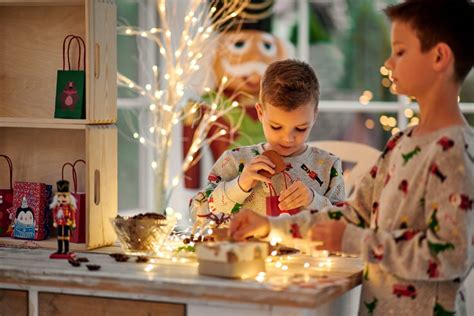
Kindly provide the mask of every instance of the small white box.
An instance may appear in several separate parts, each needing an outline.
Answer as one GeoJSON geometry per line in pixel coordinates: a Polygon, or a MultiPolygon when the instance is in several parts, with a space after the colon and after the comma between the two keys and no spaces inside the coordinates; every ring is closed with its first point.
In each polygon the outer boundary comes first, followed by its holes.
{"type": "Polygon", "coordinates": [[[248,278],[256,276],[260,272],[265,272],[265,259],[268,254],[268,244],[261,242],[235,242],[224,241],[220,242],[205,242],[196,244],[196,252],[199,263],[199,268],[198,270],[200,274],[232,278],[248,278]]]}

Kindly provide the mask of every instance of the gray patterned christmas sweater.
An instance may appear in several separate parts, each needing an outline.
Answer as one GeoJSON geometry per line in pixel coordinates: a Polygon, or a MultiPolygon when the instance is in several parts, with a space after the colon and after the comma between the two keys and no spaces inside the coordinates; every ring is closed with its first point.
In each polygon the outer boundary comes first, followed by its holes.
{"type": "MultiPolygon", "coordinates": [[[[249,192],[243,191],[238,183],[238,178],[244,167],[256,156],[261,155],[264,149],[262,144],[241,147],[224,152],[212,168],[208,176],[208,184],[204,190],[197,193],[191,201],[190,206],[191,217],[196,219],[196,215],[209,214],[209,210],[215,214],[232,214],[238,212],[242,207],[251,209],[261,214],[266,214],[267,198],[273,194],[267,184],[260,182],[249,192]]],[[[286,172],[290,177],[280,173],[271,179],[276,195],[290,185],[292,181],[299,179],[313,191],[313,199],[308,208],[313,209],[321,209],[345,199],[344,183],[340,159],[332,154],[314,147],[307,146],[304,152],[296,156],[282,157],[287,165],[286,172]]]]}
{"type": "Polygon", "coordinates": [[[389,140],[383,152],[372,169],[363,176],[354,192],[347,201],[320,212],[305,211],[293,217],[271,219],[271,237],[277,235],[283,238],[290,238],[296,226],[303,237],[314,222],[345,219],[349,222],[343,236],[342,249],[345,253],[359,254],[366,263],[363,275],[363,287],[359,315],[466,315],[463,284],[474,262],[474,213],[473,209],[474,187],[474,131],[471,127],[453,126],[426,135],[412,136],[413,127],[401,132],[389,140]]]}

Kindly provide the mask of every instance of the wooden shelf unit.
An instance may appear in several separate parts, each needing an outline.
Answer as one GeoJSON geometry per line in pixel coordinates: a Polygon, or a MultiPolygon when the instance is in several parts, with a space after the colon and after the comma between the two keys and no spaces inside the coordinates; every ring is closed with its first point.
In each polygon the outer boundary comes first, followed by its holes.
{"type": "MultiPolygon", "coordinates": [[[[110,0],[56,1],[0,1],[0,117],[16,119],[54,119],[54,113],[57,70],[62,69],[62,49],[63,39],[69,34],[79,35],[84,38],[86,45],[86,117],[84,122],[88,124],[107,124],[116,122],[117,77],[116,64],[116,7],[110,0]]],[[[71,63],[75,70],[77,65],[77,55],[71,54],[71,63]]]]}
{"type": "MultiPolygon", "coordinates": [[[[42,1],[30,0],[10,1],[0,0],[0,154],[7,154],[13,161],[13,181],[40,182],[53,185],[61,178],[61,168],[64,163],[84,159],[87,165],[78,169],[79,191],[87,193],[86,208],[86,243],[71,248],[90,249],[113,244],[116,238],[109,220],[116,216],[118,207],[117,162],[117,130],[114,124],[117,118],[116,21],[116,6],[112,0],[58,0],[42,1]],[[62,45],[64,37],[70,34],[79,35],[84,38],[86,45],[86,118],[81,120],[54,118],[57,69],[62,69],[62,45]]],[[[8,186],[8,175],[1,166],[0,188],[8,186]]],[[[0,245],[18,245],[17,239],[1,238],[0,245]]],[[[66,179],[72,181],[69,169],[66,179]]],[[[72,58],[73,64],[77,63],[77,55],[72,58]]],[[[49,245],[49,240],[38,244],[49,245]]]]}

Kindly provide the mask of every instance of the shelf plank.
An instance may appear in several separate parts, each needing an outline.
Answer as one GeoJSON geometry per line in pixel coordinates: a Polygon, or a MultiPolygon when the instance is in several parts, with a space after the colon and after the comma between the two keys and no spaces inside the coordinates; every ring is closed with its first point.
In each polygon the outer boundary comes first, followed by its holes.
{"type": "MultiPolygon", "coordinates": [[[[38,248],[51,249],[57,249],[57,238],[51,238],[44,240],[40,241],[30,240],[16,239],[8,237],[0,237],[0,247],[6,247],[25,248],[34,249],[38,248]]],[[[87,251],[86,243],[70,243],[70,251],[87,251]]]]}
{"type": "Polygon", "coordinates": [[[0,127],[36,128],[61,129],[85,129],[89,121],[82,119],[66,119],[44,118],[20,118],[0,117],[0,127]]]}
{"type": "Polygon", "coordinates": [[[84,0],[46,0],[48,1],[42,0],[0,0],[0,6],[45,6],[62,5],[60,6],[69,5],[83,5],[85,4],[84,0]]]}

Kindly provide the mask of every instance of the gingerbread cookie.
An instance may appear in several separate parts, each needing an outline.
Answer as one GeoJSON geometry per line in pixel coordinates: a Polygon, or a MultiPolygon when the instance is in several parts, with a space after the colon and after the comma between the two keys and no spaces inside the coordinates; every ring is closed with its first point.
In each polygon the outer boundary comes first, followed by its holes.
{"type": "Polygon", "coordinates": [[[276,151],[272,150],[267,150],[261,154],[269,158],[275,165],[275,172],[273,175],[266,171],[267,170],[262,170],[258,171],[258,173],[268,178],[270,178],[286,169],[286,165],[283,159],[282,158],[276,151]]]}

